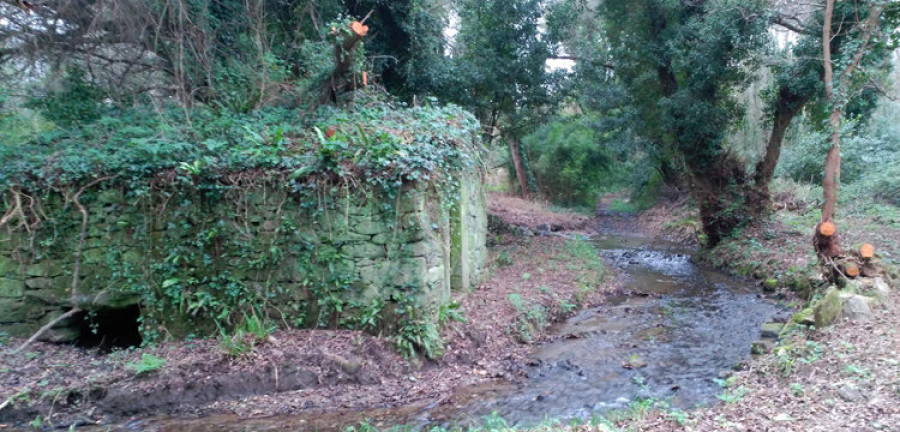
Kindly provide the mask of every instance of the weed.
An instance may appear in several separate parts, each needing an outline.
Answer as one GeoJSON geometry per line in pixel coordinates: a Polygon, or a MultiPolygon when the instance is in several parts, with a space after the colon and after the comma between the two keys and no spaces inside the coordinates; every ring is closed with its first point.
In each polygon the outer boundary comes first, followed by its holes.
{"type": "Polygon", "coordinates": [[[714,382],[720,386],[724,388],[729,388],[734,387],[737,383],[738,379],[736,376],[732,376],[725,379],[721,379],[717,378],[713,379],[714,382]]]}
{"type": "Polygon", "coordinates": [[[512,257],[510,255],[509,251],[505,250],[499,252],[495,260],[496,265],[499,267],[506,267],[510,266],[514,264],[512,257]]]}
{"type": "Polygon", "coordinates": [[[676,422],[680,426],[685,426],[691,423],[690,416],[689,414],[681,410],[673,409],[665,415],[667,420],[676,422]]]}
{"type": "Polygon", "coordinates": [[[741,386],[734,389],[725,391],[721,394],[715,396],[718,398],[728,404],[736,403],[743,399],[746,394],[748,390],[745,387],[741,386]]]}
{"type": "Polygon", "coordinates": [[[442,324],[451,321],[466,323],[467,321],[463,315],[460,306],[457,302],[452,302],[448,304],[442,305],[439,309],[438,318],[438,322],[442,324]]]}
{"type": "Polygon", "coordinates": [[[250,353],[257,344],[269,336],[275,329],[275,325],[268,325],[261,319],[255,315],[250,315],[244,314],[244,319],[241,324],[237,326],[232,334],[228,334],[221,326],[219,327],[220,337],[220,346],[224,352],[232,356],[238,356],[250,353]]]}
{"type": "Polygon", "coordinates": [[[417,352],[422,352],[429,358],[437,358],[443,354],[444,344],[440,336],[438,324],[427,318],[430,312],[427,308],[423,311],[407,299],[402,306],[396,309],[398,314],[405,317],[400,323],[395,340],[395,346],[407,357],[416,357],[417,352]]]}
{"type": "Polygon", "coordinates": [[[861,367],[854,365],[847,365],[844,371],[855,376],[864,379],[869,379],[873,376],[865,369],[861,367]]]}
{"type": "Polygon", "coordinates": [[[126,363],[126,367],[130,368],[138,375],[158,370],[164,367],[166,363],[165,359],[150,354],[144,353],[139,362],[130,362],[126,363]]]}
{"type": "Polygon", "coordinates": [[[844,341],[840,341],[840,342],[847,350],[848,351],[852,352],[856,350],[856,347],[851,343],[844,341]]]}
{"type": "Polygon", "coordinates": [[[657,400],[653,398],[639,398],[636,400],[631,402],[626,409],[609,412],[606,417],[612,422],[616,423],[629,420],[634,420],[639,421],[645,419],[657,406],[657,400]]]}
{"type": "Polygon", "coordinates": [[[801,384],[797,383],[793,383],[790,385],[790,389],[792,393],[795,397],[800,397],[804,395],[805,394],[805,390],[803,386],[801,384]]]}

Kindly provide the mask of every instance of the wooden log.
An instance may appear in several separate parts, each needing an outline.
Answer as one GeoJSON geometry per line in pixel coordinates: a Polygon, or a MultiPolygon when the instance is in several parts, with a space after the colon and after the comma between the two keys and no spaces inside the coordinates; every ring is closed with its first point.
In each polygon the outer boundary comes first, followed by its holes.
{"type": "Polygon", "coordinates": [[[873,259],[874,255],[874,245],[866,243],[860,247],[859,252],[861,258],[865,260],[873,259]]]}
{"type": "Polygon", "coordinates": [[[836,231],[836,227],[834,223],[830,221],[825,221],[820,224],[819,229],[820,234],[826,237],[830,237],[834,235],[836,231]]]}
{"type": "Polygon", "coordinates": [[[814,247],[818,255],[825,258],[834,258],[841,254],[841,250],[835,224],[831,221],[827,220],[820,223],[816,226],[815,233],[813,240],[814,247]]]}

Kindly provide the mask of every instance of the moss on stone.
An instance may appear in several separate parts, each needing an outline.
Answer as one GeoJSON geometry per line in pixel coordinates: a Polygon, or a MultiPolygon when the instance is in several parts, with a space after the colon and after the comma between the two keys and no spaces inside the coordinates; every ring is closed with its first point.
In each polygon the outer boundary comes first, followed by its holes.
{"type": "Polygon", "coordinates": [[[839,318],[841,312],[842,302],[839,290],[834,287],[830,287],[822,298],[815,304],[814,308],[815,324],[818,329],[832,324],[839,318]]]}

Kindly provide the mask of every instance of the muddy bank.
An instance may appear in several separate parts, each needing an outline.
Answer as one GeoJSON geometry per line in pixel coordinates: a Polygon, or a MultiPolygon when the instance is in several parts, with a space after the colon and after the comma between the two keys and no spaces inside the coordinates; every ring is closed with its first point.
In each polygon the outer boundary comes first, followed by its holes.
{"type": "MultiPolygon", "coordinates": [[[[390,340],[360,332],[341,330],[284,330],[273,333],[245,355],[231,356],[213,339],[166,343],[148,349],[117,351],[110,354],[37,342],[22,354],[0,356],[0,428],[18,427],[39,419],[44,426],[65,427],[72,425],[128,425],[155,416],[198,418],[214,415],[231,415],[244,418],[289,414],[320,417],[317,413],[330,412],[343,421],[349,416],[364,417],[363,411],[444,403],[456,388],[488,382],[522,380],[529,346],[545,338],[547,326],[588,305],[596,304],[617,288],[611,277],[600,283],[602,270],[595,254],[585,254],[564,237],[518,236],[507,233],[492,239],[487,279],[472,293],[456,297],[467,322],[451,322],[444,330],[446,352],[439,360],[407,359],[397,353],[390,340]],[[162,362],[155,370],[138,373],[148,353],[162,362]]],[[[584,218],[561,214],[558,219],[546,219],[552,212],[543,208],[538,219],[571,227],[584,227],[584,218]]],[[[533,209],[532,203],[505,201],[505,208],[533,209]]],[[[7,338],[0,349],[10,349],[22,341],[7,338]]],[[[509,225],[521,221],[510,217],[509,225]]]]}

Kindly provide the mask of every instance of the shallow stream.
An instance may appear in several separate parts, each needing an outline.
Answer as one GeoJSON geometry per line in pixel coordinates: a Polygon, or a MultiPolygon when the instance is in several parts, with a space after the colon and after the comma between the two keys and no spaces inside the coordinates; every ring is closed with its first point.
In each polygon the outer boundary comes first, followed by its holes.
{"type": "Polygon", "coordinates": [[[443,425],[476,422],[483,416],[496,412],[510,424],[529,425],[545,419],[588,419],[592,415],[623,408],[636,399],[650,397],[669,400],[673,406],[686,409],[716,401],[715,395],[723,390],[713,379],[749,358],[751,343],[759,337],[760,327],[778,311],[773,302],[759,297],[752,287],[718,272],[704,270],[694,264],[688,251],[676,245],[618,235],[599,235],[593,240],[600,254],[623,273],[626,295],[612,299],[604,305],[584,310],[553,329],[550,340],[536,348],[527,370],[528,378],[523,384],[490,385],[462,390],[464,396],[455,398],[467,402],[454,406],[419,406],[359,413],[338,413],[312,418],[293,416],[240,420],[232,416],[216,416],[195,420],[149,420],[127,425],[126,429],[188,431],[339,430],[363,417],[374,418],[378,424],[443,425]]]}

